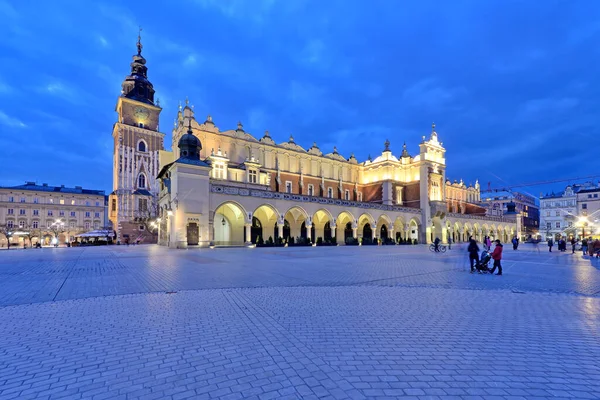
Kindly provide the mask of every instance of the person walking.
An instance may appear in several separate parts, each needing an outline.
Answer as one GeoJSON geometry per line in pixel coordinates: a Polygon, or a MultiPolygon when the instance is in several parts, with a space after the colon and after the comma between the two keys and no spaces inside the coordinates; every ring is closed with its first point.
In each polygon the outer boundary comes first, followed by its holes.
{"type": "Polygon", "coordinates": [[[491,248],[491,241],[489,236],[486,236],[485,241],[485,242],[488,252],[491,248]]]}
{"type": "Polygon", "coordinates": [[[512,242],[513,246],[513,250],[517,250],[518,244],[516,237],[513,237],[512,242]]]}
{"type": "Polygon", "coordinates": [[[469,251],[470,269],[471,269],[470,273],[474,273],[476,265],[479,263],[479,248],[476,241],[471,237],[469,239],[468,253],[469,251]]]}
{"type": "Polygon", "coordinates": [[[585,256],[588,250],[588,242],[584,237],[582,240],[582,250],[583,256],[585,256]]]}
{"type": "Polygon", "coordinates": [[[572,254],[574,254],[575,253],[575,249],[576,241],[574,237],[571,240],[572,250],[572,254]]]}
{"type": "Polygon", "coordinates": [[[554,243],[553,242],[552,238],[549,238],[547,244],[548,242],[549,252],[552,252],[552,248],[554,243]]]}
{"type": "Polygon", "coordinates": [[[495,248],[491,255],[492,259],[494,260],[493,267],[490,273],[493,274],[496,269],[497,267],[499,272],[495,275],[501,276],[502,274],[502,268],[501,263],[502,253],[503,247],[499,239],[495,241],[496,245],[495,248]]]}

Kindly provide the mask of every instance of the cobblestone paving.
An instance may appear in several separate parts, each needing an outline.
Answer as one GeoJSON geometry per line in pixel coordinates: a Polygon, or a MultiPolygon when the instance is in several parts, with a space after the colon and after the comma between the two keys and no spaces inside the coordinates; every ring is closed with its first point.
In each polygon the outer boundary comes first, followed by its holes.
{"type": "Polygon", "coordinates": [[[467,273],[464,249],[455,248],[445,255],[432,254],[422,246],[363,248],[253,249],[171,251],[153,246],[0,251],[0,399],[316,399],[409,398],[420,399],[600,399],[600,272],[598,262],[578,255],[507,249],[503,277],[467,273]]]}

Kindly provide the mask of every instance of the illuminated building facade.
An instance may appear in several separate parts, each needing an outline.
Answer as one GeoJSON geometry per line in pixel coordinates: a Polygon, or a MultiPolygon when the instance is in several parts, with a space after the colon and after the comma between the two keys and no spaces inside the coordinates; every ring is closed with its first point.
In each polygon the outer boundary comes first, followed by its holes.
{"type": "Polygon", "coordinates": [[[148,243],[156,242],[156,235],[148,231],[143,221],[155,216],[156,210],[154,206],[158,190],[156,178],[159,167],[159,151],[164,150],[164,134],[159,131],[159,119],[161,110],[152,84],[148,79],[146,61],[142,54],[142,44],[138,36],[137,51],[131,64],[131,71],[122,84],[121,96],[117,100],[116,111],[119,117],[113,128],[113,190],[109,197],[109,217],[117,234],[117,241],[138,240],[148,243]]]}
{"type": "MultiPolygon", "coordinates": [[[[106,203],[104,191],[87,189],[77,186],[73,188],[62,186],[50,186],[44,183],[39,185],[34,182],[27,182],[23,185],[8,187],[0,187],[0,226],[4,226],[13,233],[11,243],[30,246],[29,239],[33,244],[40,243],[47,246],[56,235],[59,245],[74,240],[74,235],[92,230],[105,228],[107,224],[106,215],[106,203]]],[[[0,246],[7,247],[7,238],[0,234],[0,246]]]]}
{"type": "Polygon", "coordinates": [[[235,130],[220,131],[210,115],[202,122],[197,121],[193,110],[186,101],[185,107],[179,110],[173,134],[173,152],[161,152],[161,162],[159,203],[160,211],[159,243],[173,247],[250,244],[269,238],[303,238],[344,243],[349,239],[413,240],[420,243],[431,242],[437,237],[444,241],[464,242],[471,236],[480,239],[486,235],[508,242],[520,229],[516,216],[485,216],[485,209],[476,204],[481,201],[479,183],[472,186],[446,180],[446,151],[433,125],[428,138],[424,136],[417,155],[411,155],[404,144],[400,156],[394,156],[388,140],[377,159],[360,162],[352,155],[347,159],[336,151],[324,154],[315,142],[310,149],[303,149],[291,136],[287,142],[277,144],[267,131],[260,139],[245,131],[240,122],[235,130]]]}
{"type": "Polygon", "coordinates": [[[146,243],[156,238],[146,233],[140,219],[159,217],[158,242],[171,247],[206,246],[211,244],[242,245],[272,238],[299,238],[344,243],[349,239],[377,239],[429,242],[438,237],[443,241],[466,241],[470,235],[480,238],[486,235],[507,240],[519,229],[514,217],[494,216],[486,217],[484,209],[476,205],[480,201],[479,184],[472,186],[447,181],[445,151],[434,125],[427,139],[424,135],[417,154],[411,155],[405,145],[398,157],[393,154],[388,140],[377,159],[360,162],[352,155],[347,159],[335,149],[325,154],[315,143],[307,150],[297,144],[291,136],[287,142],[276,143],[267,130],[260,139],[245,131],[240,122],[234,130],[220,130],[210,116],[198,122],[188,100],[178,113],[172,135],[172,152],[164,151],[164,134],[159,131],[160,106],[154,98],[154,89],[147,76],[146,61],[142,55],[142,46],[138,36],[137,51],[131,64],[131,73],[122,84],[122,93],[117,102],[118,121],[114,125],[113,190],[109,199],[109,216],[117,233],[117,240],[142,238],[146,243]]]}

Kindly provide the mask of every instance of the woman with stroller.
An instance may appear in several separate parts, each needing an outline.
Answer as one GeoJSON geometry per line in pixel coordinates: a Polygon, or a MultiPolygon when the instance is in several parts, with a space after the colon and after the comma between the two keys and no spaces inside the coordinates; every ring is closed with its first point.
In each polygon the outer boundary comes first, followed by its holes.
{"type": "Polygon", "coordinates": [[[479,248],[476,241],[471,237],[469,239],[468,253],[469,252],[470,267],[471,269],[470,273],[473,273],[477,264],[479,261],[479,248]]]}
{"type": "Polygon", "coordinates": [[[497,267],[499,272],[495,275],[501,276],[502,274],[502,268],[501,263],[502,253],[503,247],[500,241],[501,240],[496,240],[495,243],[496,245],[494,250],[491,255],[491,256],[494,261],[493,267],[491,271],[490,270],[490,274],[493,274],[497,267]]]}

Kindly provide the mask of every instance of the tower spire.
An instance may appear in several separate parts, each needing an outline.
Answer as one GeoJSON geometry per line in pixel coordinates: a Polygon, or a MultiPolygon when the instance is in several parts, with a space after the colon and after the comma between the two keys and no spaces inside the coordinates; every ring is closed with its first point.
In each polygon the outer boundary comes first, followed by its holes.
{"type": "Polygon", "coordinates": [[[140,26],[139,28],[137,44],[138,56],[141,56],[141,54],[143,46],[141,42],[141,35],[142,27],[140,26]]]}
{"type": "Polygon", "coordinates": [[[152,83],[148,79],[147,72],[146,59],[141,55],[143,46],[141,42],[141,34],[142,28],[139,27],[138,35],[136,44],[137,50],[137,54],[133,55],[133,60],[131,64],[131,72],[129,76],[127,76],[122,84],[122,96],[130,98],[142,102],[150,104],[154,104],[154,91],[152,83]]]}

